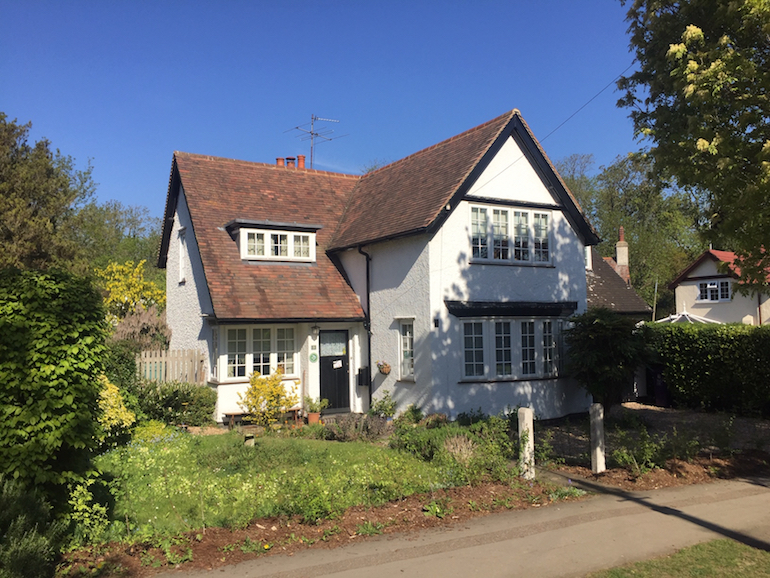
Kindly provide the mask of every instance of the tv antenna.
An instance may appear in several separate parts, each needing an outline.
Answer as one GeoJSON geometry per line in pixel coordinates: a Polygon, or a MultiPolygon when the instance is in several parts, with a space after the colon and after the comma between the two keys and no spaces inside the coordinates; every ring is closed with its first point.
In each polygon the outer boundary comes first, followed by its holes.
{"type": "Polygon", "coordinates": [[[325,122],[339,123],[339,120],[324,118],[311,114],[310,129],[306,128],[308,124],[297,126],[288,130],[297,130],[306,134],[301,136],[302,141],[310,140],[310,168],[314,169],[314,161],[315,143],[316,139],[322,139],[321,142],[326,142],[349,135],[341,135],[337,137],[329,137],[334,131],[329,127],[323,126],[317,129],[315,126],[316,121],[325,122]]]}

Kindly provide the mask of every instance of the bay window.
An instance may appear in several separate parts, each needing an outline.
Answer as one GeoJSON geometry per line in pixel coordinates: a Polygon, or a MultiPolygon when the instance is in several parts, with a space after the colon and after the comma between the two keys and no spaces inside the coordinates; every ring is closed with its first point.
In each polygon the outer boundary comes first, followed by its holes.
{"type": "Polygon", "coordinates": [[[286,375],[296,375],[298,371],[297,357],[298,353],[295,328],[291,327],[222,327],[226,351],[221,355],[226,368],[224,373],[225,379],[231,379],[246,378],[253,373],[268,375],[274,373],[280,366],[286,375]]]}

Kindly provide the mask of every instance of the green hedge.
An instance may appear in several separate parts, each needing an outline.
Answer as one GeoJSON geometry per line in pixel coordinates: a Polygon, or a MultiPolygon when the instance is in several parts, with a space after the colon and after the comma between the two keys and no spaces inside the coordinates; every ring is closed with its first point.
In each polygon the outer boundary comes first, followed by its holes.
{"type": "Polygon", "coordinates": [[[647,325],[649,342],[657,353],[658,361],[663,365],[663,375],[675,404],[682,406],[734,412],[743,415],[759,415],[770,416],[770,326],[754,327],[746,325],[729,325],[673,324],[669,325],[647,325]]]}
{"type": "Polygon", "coordinates": [[[146,382],[139,385],[137,395],[140,407],[145,417],[172,425],[184,424],[194,426],[212,425],[217,397],[216,391],[208,386],[181,382],[146,382]]]}

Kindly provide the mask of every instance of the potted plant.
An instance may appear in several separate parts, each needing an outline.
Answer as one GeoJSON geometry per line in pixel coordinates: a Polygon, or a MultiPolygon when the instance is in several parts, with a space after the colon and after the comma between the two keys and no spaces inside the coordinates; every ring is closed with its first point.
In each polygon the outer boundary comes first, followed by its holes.
{"type": "Polygon", "coordinates": [[[325,399],[316,398],[315,400],[309,396],[305,396],[304,400],[305,404],[305,409],[307,416],[308,424],[314,424],[319,422],[321,412],[329,406],[329,400],[324,398],[325,399]]]}
{"type": "Polygon", "coordinates": [[[384,375],[386,375],[390,374],[391,370],[391,366],[386,362],[382,361],[377,361],[376,364],[380,373],[384,375]]]}

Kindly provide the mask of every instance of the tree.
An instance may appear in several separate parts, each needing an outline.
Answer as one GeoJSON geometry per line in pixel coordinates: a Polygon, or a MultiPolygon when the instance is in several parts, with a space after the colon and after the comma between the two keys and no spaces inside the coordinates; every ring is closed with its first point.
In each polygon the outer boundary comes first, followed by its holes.
{"type": "Polygon", "coordinates": [[[0,272],[0,413],[2,424],[0,428],[0,473],[19,480],[27,486],[41,488],[56,507],[66,503],[66,484],[80,479],[90,468],[90,459],[97,442],[99,382],[104,352],[105,325],[100,296],[88,280],[60,272],[39,272],[5,269],[0,272]]]}
{"type": "Polygon", "coordinates": [[[701,193],[708,208],[708,238],[722,248],[735,250],[739,257],[742,277],[749,287],[767,287],[767,271],[770,267],[770,252],[767,244],[770,225],[770,34],[770,4],[765,0],[633,0],[627,14],[632,47],[640,70],[618,82],[625,95],[618,104],[632,109],[631,116],[637,133],[652,140],[654,144],[650,151],[661,174],[673,176],[680,187],[690,188],[701,193]]]}
{"type": "Polygon", "coordinates": [[[146,310],[153,306],[160,308],[165,307],[165,292],[154,283],[144,278],[144,271],[145,261],[141,260],[136,266],[132,260],[122,264],[111,262],[104,269],[96,271],[103,284],[103,288],[106,292],[105,305],[108,313],[114,316],[117,320],[121,320],[131,313],[136,312],[139,307],[146,310]]]}
{"type": "Polygon", "coordinates": [[[631,284],[644,300],[651,304],[655,301],[661,317],[673,312],[675,306],[673,293],[666,286],[703,248],[698,234],[699,210],[692,198],[682,190],[670,187],[655,176],[654,163],[651,157],[642,153],[634,153],[617,159],[612,165],[603,168],[596,177],[587,176],[592,160],[590,155],[574,155],[556,164],[565,181],[578,199],[603,241],[596,247],[601,256],[614,256],[620,225],[625,228],[625,238],[629,245],[631,284]],[[656,282],[658,286],[657,302],[655,292],[656,282]]]}
{"type": "Polygon", "coordinates": [[[569,348],[568,359],[568,372],[593,396],[595,401],[602,404],[607,414],[613,405],[621,403],[624,390],[629,387],[636,371],[646,359],[646,352],[644,339],[641,333],[636,331],[634,321],[607,309],[595,308],[572,318],[573,327],[566,332],[566,342],[569,348]]]}
{"type": "Polygon", "coordinates": [[[50,150],[50,144],[46,139],[30,145],[27,141],[31,124],[20,125],[15,121],[8,121],[6,115],[0,112],[0,240],[3,250],[0,254],[0,267],[13,266],[23,268],[45,269],[54,266],[65,266],[72,261],[80,248],[67,234],[67,225],[79,208],[89,200],[95,190],[90,166],[82,171],[76,170],[72,158],[50,150]]]}

